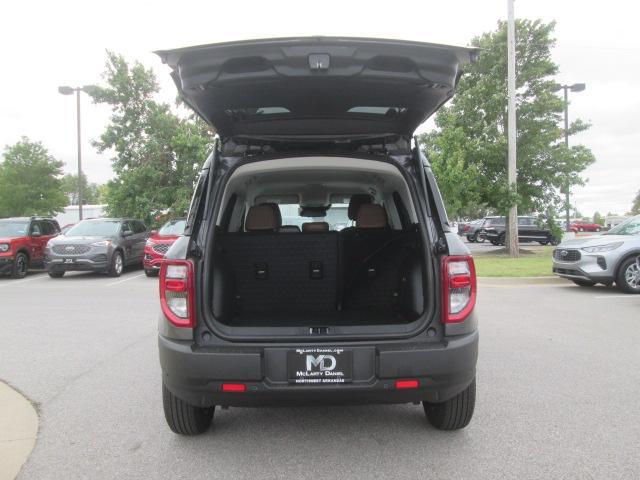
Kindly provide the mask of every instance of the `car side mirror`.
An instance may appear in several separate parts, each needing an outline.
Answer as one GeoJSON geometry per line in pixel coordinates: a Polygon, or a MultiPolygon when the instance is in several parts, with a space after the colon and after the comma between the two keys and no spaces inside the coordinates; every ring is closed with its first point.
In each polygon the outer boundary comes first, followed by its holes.
{"type": "Polygon", "coordinates": [[[31,235],[31,237],[38,238],[36,237],[40,237],[42,236],[41,232],[32,232],[31,235]]]}
{"type": "Polygon", "coordinates": [[[122,235],[123,237],[127,237],[133,235],[133,231],[129,230],[124,230],[126,231],[123,231],[122,235]]]}

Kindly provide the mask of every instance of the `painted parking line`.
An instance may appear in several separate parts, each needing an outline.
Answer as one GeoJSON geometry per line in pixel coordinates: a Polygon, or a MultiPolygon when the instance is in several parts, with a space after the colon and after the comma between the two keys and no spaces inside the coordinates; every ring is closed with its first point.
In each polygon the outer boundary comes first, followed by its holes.
{"type": "Polygon", "coordinates": [[[146,274],[143,273],[141,274],[136,275],[114,282],[113,282],[106,284],[107,287],[117,285],[142,276],[146,274]]]}
{"type": "Polygon", "coordinates": [[[4,282],[0,283],[0,287],[7,286],[19,285],[23,283],[29,282],[35,280],[48,277],[48,275],[46,274],[38,274],[31,276],[28,278],[20,280],[16,280],[8,279],[4,282]]]}
{"type": "Polygon", "coordinates": [[[598,296],[594,296],[595,299],[612,299],[629,298],[634,299],[632,298],[640,299],[640,296],[638,296],[633,294],[629,294],[627,295],[614,295],[598,296]]]}

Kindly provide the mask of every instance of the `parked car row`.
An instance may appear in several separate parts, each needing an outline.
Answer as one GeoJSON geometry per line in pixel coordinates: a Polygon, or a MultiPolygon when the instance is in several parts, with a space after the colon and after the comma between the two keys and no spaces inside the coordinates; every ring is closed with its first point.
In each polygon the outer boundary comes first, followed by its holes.
{"type": "MultiPolygon", "coordinates": [[[[458,225],[458,234],[465,237],[470,242],[482,242],[486,240],[490,241],[494,245],[504,245],[506,236],[506,217],[500,216],[488,216],[481,219],[458,225]]],[[[537,242],[543,245],[555,245],[559,242],[554,236],[545,221],[533,216],[518,216],[518,234],[520,242],[537,242]]]]}
{"type": "Polygon", "coordinates": [[[121,275],[126,266],[142,265],[147,275],[152,276],[157,272],[166,252],[184,229],[184,219],[169,220],[159,231],[149,231],[142,221],[129,218],[108,218],[86,219],[70,227],[63,234],[56,220],[48,217],[32,216],[0,219],[0,274],[8,274],[14,278],[24,278],[29,268],[44,267],[52,278],[60,278],[68,271],[89,271],[103,273],[116,277],[121,275]]]}

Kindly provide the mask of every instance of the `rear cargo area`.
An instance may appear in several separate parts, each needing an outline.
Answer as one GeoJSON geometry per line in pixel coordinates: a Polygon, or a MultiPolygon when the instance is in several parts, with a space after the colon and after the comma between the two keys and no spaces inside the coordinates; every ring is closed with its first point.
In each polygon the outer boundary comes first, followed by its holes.
{"type": "Polygon", "coordinates": [[[221,236],[217,244],[214,277],[213,313],[218,320],[228,325],[243,326],[316,326],[406,323],[415,320],[423,311],[422,262],[417,236],[410,232],[385,230],[372,232],[348,231],[344,232],[254,233],[232,233],[221,236]]]}

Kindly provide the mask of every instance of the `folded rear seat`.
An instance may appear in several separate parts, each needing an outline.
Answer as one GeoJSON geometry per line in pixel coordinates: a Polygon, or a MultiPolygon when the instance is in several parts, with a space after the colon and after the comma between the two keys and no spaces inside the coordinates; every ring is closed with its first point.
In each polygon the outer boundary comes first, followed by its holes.
{"type": "Polygon", "coordinates": [[[278,206],[274,204],[261,204],[250,208],[245,224],[246,232],[225,234],[220,238],[221,254],[231,273],[234,286],[234,313],[285,312],[318,312],[335,311],[337,303],[338,263],[338,232],[315,232],[311,235],[290,235],[278,233],[281,226],[278,206]]]}

